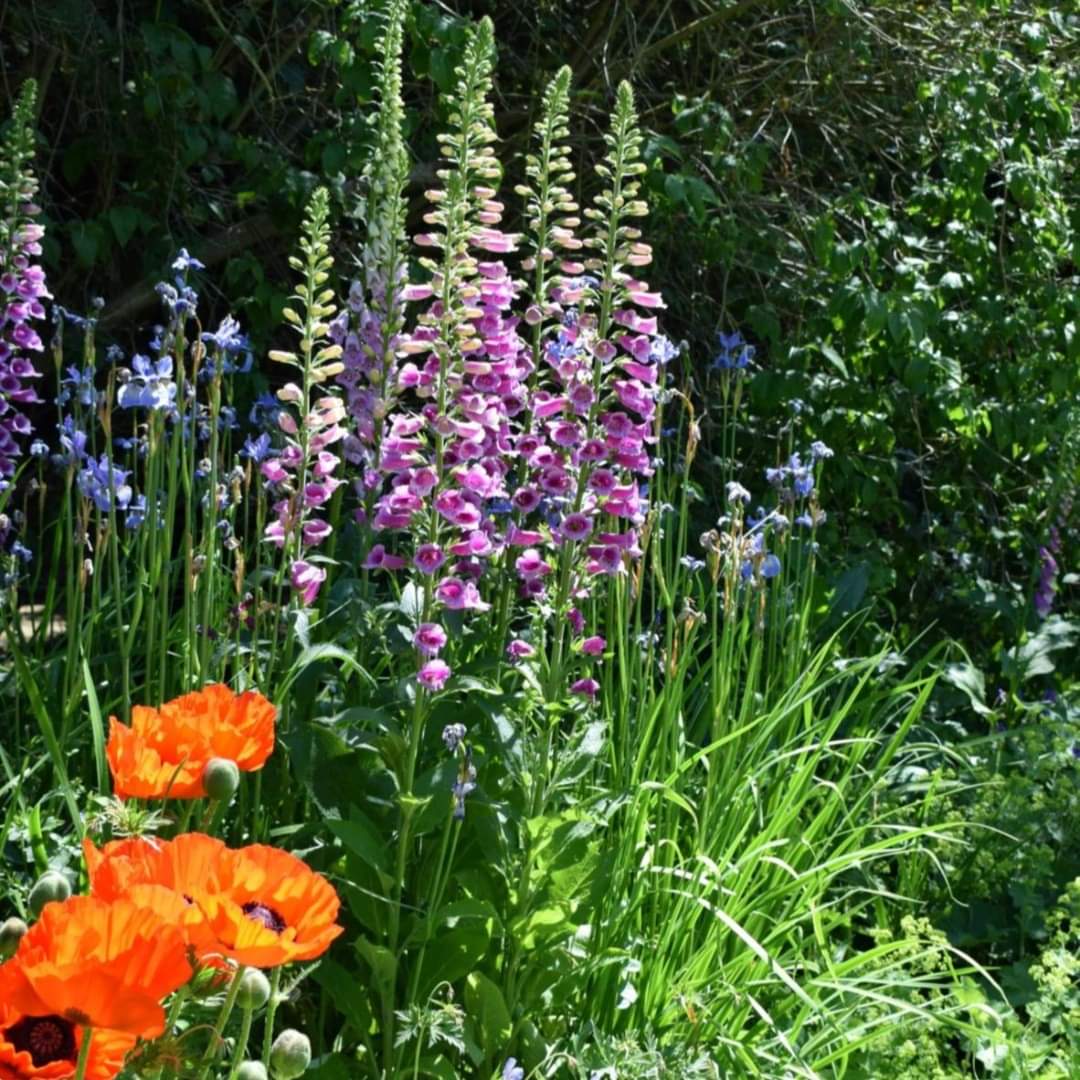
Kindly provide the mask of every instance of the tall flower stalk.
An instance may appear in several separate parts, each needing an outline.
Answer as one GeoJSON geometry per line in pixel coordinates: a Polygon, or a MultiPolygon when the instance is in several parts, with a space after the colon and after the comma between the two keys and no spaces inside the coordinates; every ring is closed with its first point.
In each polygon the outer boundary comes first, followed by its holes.
{"type": "Polygon", "coordinates": [[[33,119],[37,90],[35,81],[27,80],[23,85],[13,111],[11,127],[0,152],[0,480],[6,482],[15,472],[16,464],[23,451],[22,442],[33,430],[21,407],[41,402],[35,390],[26,381],[40,376],[28,354],[44,351],[43,343],[33,324],[46,316],[42,300],[50,297],[42,268],[34,260],[40,256],[44,228],[33,220],[41,210],[34,202],[38,185],[31,167],[34,147],[33,119]]]}
{"type": "Polygon", "coordinates": [[[290,256],[290,266],[304,277],[282,314],[300,338],[297,351],[272,350],[269,357],[300,372],[301,383],[289,382],[277,392],[278,399],[290,408],[279,413],[278,424],[285,437],[285,447],[277,457],[262,464],[261,471],[275,492],[274,519],[266,528],[263,537],[283,551],[282,570],[286,572],[297,605],[312,607],[328,574],[312,554],[330,534],[332,527],[324,514],[340,480],[335,474],[341,461],[330,449],[345,436],[343,404],[334,387],[327,384],[342,372],[342,346],[330,340],[330,322],[336,312],[333,289],[327,286],[333,259],[329,252],[329,199],[327,189],[319,188],[311,198],[302,228],[301,256],[290,256]]]}
{"type": "Polygon", "coordinates": [[[362,213],[367,235],[360,259],[360,272],[350,289],[347,306],[331,327],[332,337],[343,346],[344,370],[336,377],[345,390],[351,430],[342,447],[345,458],[360,469],[359,489],[362,505],[357,518],[366,523],[380,484],[381,452],[387,417],[394,408],[398,392],[396,376],[397,352],[404,321],[406,258],[405,220],[407,208],[405,193],[409,172],[409,155],[402,136],[404,109],[402,98],[401,54],[407,5],[404,0],[391,0],[380,46],[376,148],[362,213]]]}

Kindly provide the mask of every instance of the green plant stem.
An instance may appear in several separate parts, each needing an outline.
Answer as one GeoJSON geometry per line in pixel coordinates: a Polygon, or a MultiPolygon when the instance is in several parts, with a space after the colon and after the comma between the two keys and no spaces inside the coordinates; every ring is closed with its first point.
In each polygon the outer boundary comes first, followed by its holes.
{"type": "Polygon", "coordinates": [[[200,1068],[197,1074],[196,1080],[203,1080],[207,1077],[217,1055],[218,1047],[221,1043],[224,1030],[235,1005],[245,967],[241,964],[235,972],[216,1022],[200,1068]]]}
{"type": "Polygon", "coordinates": [[[241,1026],[232,1057],[228,1076],[228,1080],[234,1080],[238,1068],[245,1056],[249,1039],[255,1010],[248,1008],[243,1010],[241,1026]]]}
{"type": "Polygon", "coordinates": [[[86,1072],[88,1064],[93,1034],[93,1028],[88,1026],[83,1029],[83,1035],[75,1070],[74,1080],[85,1080],[86,1072]]]}
{"type": "Polygon", "coordinates": [[[271,992],[264,1021],[264,1030],[261,1060],[265,1068],[269,1071],[270,1063],[270,1056],[274,1038],[274,1025],[279,1002],[279,998],[282,968],[278,967],[273,970],[271,978],[271,992]]]}

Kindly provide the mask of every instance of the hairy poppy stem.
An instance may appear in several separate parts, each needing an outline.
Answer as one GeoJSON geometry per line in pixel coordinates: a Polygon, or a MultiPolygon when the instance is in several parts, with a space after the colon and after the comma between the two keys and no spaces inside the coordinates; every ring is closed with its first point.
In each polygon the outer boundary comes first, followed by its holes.
{"type": "Polygon", "coordinates": [[[210,1042],[204,1055],[202,1064],[197,1076],[197,1080],[205,1080],[216,1056],[218,1047],[222,1040],[223,1033],[236,1001],[240,988],[241,979],[245,969],[242,964],[237,969],[234,975],[214,1028],[210,1042]]]}
{"type": "Polygon", "coordinates": [[[228,1075],[229,1080],[234,1080],[237,1071],[246,1054],[249,1039],[255,1010],[251,1008],[245,1008],[243,1014],[241,1030],[235,1046],[228,1075]]]}
{"type": "Polygon", "coordinates": [[[268,1003],[264,1021],[265,1026],[261,1061],[265,1067],[269,1069],[269,1061],[273,1040],[274,1023],[277,1009],[281,978],[281,968],[277,967],[273,971],[271,978],[271,995],[268,1003]]]}
{"type": "Polygon", "coordinates": [[[76,1067],[76,1071],[74,1076],[74,1080],[84,1080],[88,1064],[93,1032],[92,1027],[85,1027],[83,1031],[83,1035],[76,1067]]]}

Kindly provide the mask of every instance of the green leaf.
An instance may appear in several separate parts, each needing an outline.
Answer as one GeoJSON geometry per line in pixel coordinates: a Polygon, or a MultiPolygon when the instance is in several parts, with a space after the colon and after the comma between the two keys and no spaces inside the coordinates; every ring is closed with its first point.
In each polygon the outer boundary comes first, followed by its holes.
{"type": "Polygon", "coordinates": [[[377,986],[384,989],[392,985],[396,975],[397,963],[393,953],[386,947],[375,944],[362,937],[356,941],[356,949],[360,956],[367,962],[377,986]]]}
{"type": "Polygon", "coordinates": [[[479,920],[471,920],[454,931],[439,935],[436,947],[428,948],[423,955],[418,998],[423,1001],[436,986],[444,982],[454,983],[479,966],[485,957],[491,941],[490,924],[479,920]]]}
{"type": "Polygon", "coordinates": [[[350,1058],[343,1054],[337,1052],[314,1059],[304,1074],[305,1080],[352,1080],[357,1074],[358,1064],[356,1060],[350,1058]]]}
{"type": "Polygon", "coordinates": [[[849,377],[848,370],[839,353],[831,345],[826,342],[819,342],[818,347],[820,351],[845,380],[849,377]]]}
{"type": "Polygon", "coordinates": [[[1042,675],[1050,674],[1057,669],[1053,653],[1072,648],[1078,631],[1078,626],[1056,615],[1045,622],[1037,633],[1021,646],[1009,650],[1002,658],[1003,671],[1007,677],[1017,676],[1024,681],[1042,675]]]}
{"type": "Polygon", "coordinates": [[[357,979],[355,974],[331,958],[323,958],[314,972],[314,979],[327,993],[335,1008],[342,1013],[359,1033],[366,1033],[370,1026],[372,1017],[368,988],[363,981],[357,979]]]}
{"type": "Polygon", "coordinates": [[[384,838],[380,837],[378,832],[369,820],[357,810],[352,809],[348,819],[336,820],[327,823],[330,832],[340,840],[346,847],[383,876],[388,876],[389,870],[387,863],[389,849],[384,838]]]}
{"type": "Polygon", "coordinates": [[[108,768],[105,757],[105,747],[106,739],[102,715],[93,677],[87,660],[83,656],[82,667],[92,734],[92,749],[94,757],[96,778],[99,792],[107,797],[110,792],[108,768]]]}
{"type": "Polygon", "coordinates": [[[509,1038],[512,1026],[512,1020],[501,990],[492,980],[480,972],[474,971],[467,976],[465,988],[465,1000],[467,1013],[475,1022],[479,1030],[482,1048],[486,1055],[493,1057],[502,1050],[509,1038]]]}
{"type": "Polygon", "coordinates": [[[108,212],[108,219],[120,247],[124,248],[140,224],[141,216],[139,211],[129,206],[119,205],[111,208],[108,212]]]}
{"type": "Polygon", "coordinates": [[[942,673],[942,680],[962,691],[968,698],[974,711],[981,715],[992,715],[993,711],[985,705],[985,681],[982,672],[969,663],[954,663],[947,666],[942,673]]]}

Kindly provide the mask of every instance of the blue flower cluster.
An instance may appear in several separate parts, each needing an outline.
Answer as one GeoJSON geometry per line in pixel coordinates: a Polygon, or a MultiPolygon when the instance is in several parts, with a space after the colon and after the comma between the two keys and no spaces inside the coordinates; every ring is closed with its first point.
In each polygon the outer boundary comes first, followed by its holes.
{"type": "Polygon", "coordinates": [[[711,365],[712,370],[730,371],[735,370],[744,370],[748,368],[756,353],[755,347],[747,343],[739,331],[729,334],[720,331],[717,335],[720,348],[711,365]]]}

